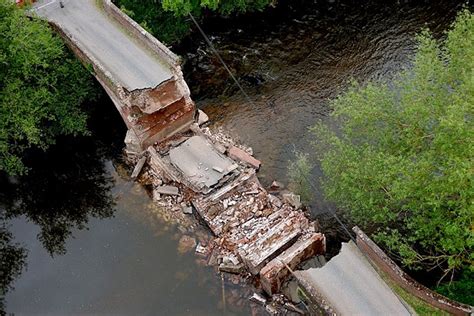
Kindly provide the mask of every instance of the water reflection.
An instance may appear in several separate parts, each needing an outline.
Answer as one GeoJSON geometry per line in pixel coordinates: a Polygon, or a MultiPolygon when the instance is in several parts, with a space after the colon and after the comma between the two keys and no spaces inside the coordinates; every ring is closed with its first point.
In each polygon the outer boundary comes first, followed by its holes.
{"type": "Polygon", "coordinates": [[[2,189],[0,196],[1,205],[6,219],[23,216],[41,228],[38,238],[51,255],[65,253],[65,241],[70,235],[73,228],[85,229],[90,217],[101,218],[111,217],[113,213],[114,203],[110,190],[113,185],[112,178],[105,172],[103,159],[91,140],[84,138],[78,139],[62,138],[56,145],[46,152],[32,154],[27,160],[27,165],[31,167],[28,175],[12,179],[4,177],[0,180],[2,189]]]}
{"type": "MultiPolygon", "coordinates": [[[[73,238],[69,238],[66,242],[67,254],[52,258],[40,244],[35,235],[39,229],[32,223],[19,219],[12,221],[11,229],[29,249],[28,259],[29,267],[15,283],[15,290],[7,295],[7,311],[21,314],[52,314],[56,315],[75,314],[168,315],[223,315],[222,284],[211,268],[197,264],[198,257],[192,252],[182,254],[177,251],[178,241],[182,234],[174,224],[170,226],[157,214],[152,209],[153,202],[143,187],[120,177],[111,161],[107,161],[105,167],[107,173],[114,179],[112,193],[116,198],[116,210],[113,217],[103,220],[91,217],[86,230],[72,229],[73,238]]],[[[226,282],[225,287],[227,315],[248,315],[248,299],[250,288],[245,292],[230,282],[226,282]]]]}
{"type": "MultiPolygon", "coordinates": [[[[233,280],[220,280],[213,268],[205,266],[202,258],[195,256],[194,249],[184,254],[177,252],[179,239],[183,234],[183,227],[170,218],[174,214],[157,206],[142,185],[130,181],[127,176],[130,172],[119,160],[124,132],[122,120],[109,100],[99,105],[105,110],[93,116],[94,137],[62,139],[46,153],[31,153],[27,163],[32,169],[27,176],[13,179],[3,176],[0,180],[0,209],[6,230],[0,232],[0,252],[2,263],[1,284],[15,286],[6,295],[6,310],[16,314],[44,314],[63,315],[67,314],[218,315],[249,315],[248,298],[253,290],[250,286],[244,289],[233,280]]],[[[207,238],[204,227],[193,221],[197,227],[193,229],[198,240],[207,238]]],[[[0,304],[5,295],[3,290],[0,304]]]]}
{"type": "Polygon", "coordinates": [[[4,298],[8,290],[12,289],[12,282],[21,274],[26,262],[26,249],[17,243],[12,242],[13,237],[11,232],[7,228],[3,222],[0,227],[0,258],[1,262],[0,269],[0,313],[5,310],[4,302],[4,298]]]}
{"type": "Polygon", "coordinates": [[[115,182],[104,166],[104,158],[115,153],[111,133],[121,128],[111,128],[109,133],[101,133],[99,127],[111,120],[117,121],[117,115],[102,115],[104,110],[100,105],[109,102],[103,95],[93,104],[89,104],[91,118],[90,123],[94,135],[100,134],[100,137],[62,137],[45,152],[38,150],[30,150],[23,161],[30,169],[27,175],[16,177],[10,177],[0,172],[0,258],[2,262],[0,278],[0,311],[4,309],[3,303],[7,290],[11,289],[16,278],[20,276],[27,266],[27,254],[30,249],[29,245],[16,243],[15,240],[32,231],[36,231],[35,236],[50,256],[62,255],[66,253],[66,243],[74,231],[86,229],[91,218],[101,219],[111,217],[114,213],[115,204],[111,189],[115,182]],[[27,231],[11,232],[11,222],[18,219],[28,222],[30,226],[27,231]],[[98,116],[102,121],[102,125],[95,123],[98,116]]]}

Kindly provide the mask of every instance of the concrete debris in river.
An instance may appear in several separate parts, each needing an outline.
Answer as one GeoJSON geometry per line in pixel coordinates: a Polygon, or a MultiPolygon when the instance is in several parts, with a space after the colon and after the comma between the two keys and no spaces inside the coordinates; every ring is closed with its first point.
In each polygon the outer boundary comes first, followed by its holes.
{"type": "MultiPolygon", "coordinates": [[[[166,141],[149,147],[146,153],[148,157],[148,165],[142,177],[152,188],[153,195],[159,204],[179,217],[193,218],[191,206],[210,229],[213,236],[196,240],[186,235],[179,240],[179,252],[187,252],[192,245],[200,263],[216,267],[219,271],[239,275],[242,279],[251,278],[261,285],[268,295],[276,295],[290,275],[290,271],[309,258],[325,252],[325,236],[315,231],[315,227],[301,207],[299,196],[286,192],[284,197],[280,196],[278,191],[266,192],[255,174],[261,163],[252,156],[252,149],[238,144],[221,132],[212,132],[207,128],[201,129],[196,123],[189,131],[172,137],[166,141]]],[[[265,309],[274,309],[271,304],[266,304],[265,309]]],[[[275,183],[274,187],[282,188],[281,184],[275,183]]]]}

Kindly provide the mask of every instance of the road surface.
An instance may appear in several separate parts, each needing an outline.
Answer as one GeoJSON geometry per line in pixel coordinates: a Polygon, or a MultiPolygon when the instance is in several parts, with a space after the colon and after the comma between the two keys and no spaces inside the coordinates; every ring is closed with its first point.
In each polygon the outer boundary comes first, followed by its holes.
{"type": "Polygon", "coordinates": [[[131,37],[111,18],[97,5],[95,0],[63,0],[64,8],[60,8],[59,0],[42,0],[35,4],[34,11],[41,17],[58,24],[78,41],[82,49],[86,49],[92,55],[128,90],[147,88],[153,88],[172,77],[171,68],[149,49],[141,45],[131,37]]]}
{"type": "Polygon", "coordinates": [[[354,243],[343,243],[341,252],[321,268],[312,268],[307,270],[295,272],[298,278],[302,278],[309,284],[312,289],[317,291],[335,310],[340,315],[352,315],[377,316],[381,315],[400,316],[410,315],[409,311],[401,301],[381,278],[354,243]]]}

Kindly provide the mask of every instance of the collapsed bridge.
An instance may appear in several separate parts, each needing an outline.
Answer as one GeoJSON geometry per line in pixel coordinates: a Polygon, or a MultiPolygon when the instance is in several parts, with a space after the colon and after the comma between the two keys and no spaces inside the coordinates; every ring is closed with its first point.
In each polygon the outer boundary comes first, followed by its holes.
{"type": "Polygon", "coordinates": [[[254,172],[261,163],[243,149],[212,138],[212,134],[205,135],[198,125],[206,114],[197,111],[182,73],[178,57],[115,6],[110,0],[86,0],[64,1],[64,8],[55,0],[46,0],[35,3],[34,10],[38,16],[47,19],[52,26],[63,38],[82,62],[92,67],[96,78],[111,98],[128,128],[126,141],[128,151],[140,159],[140,168],[147,162],[155,177],[155,186],[162,194],[177,195],[186,193],[186,202],[192,205],[219,241],[219,260],[221,270],[237,273],[249,273],[261,279],[264,288],[270,295],[278,292],[289,271],[286,266],[294,268],[305,259],[325,251],[325,236],[315,231],[314,226],[303,211],[299,202],[293,203],[270,194],[262,187],[254,172]]]}
{"type": "MultiPolygon", "coordinates": [[[[42,0],[33,5],[33,10],[38,16],[47,20],[84,64],[92,68],[94,75],[113,101],[128,128],[125,141],[128,152],[138,163],[131,177],[138,177],[143,167],[152,177],[154,190],[180,205],[188,212],[192,205],[214,235],[214,241],[207,246],[198,245],[196,250],[208,256],[211,264],[218,265],[220,271],[250,275],[259,280],[261,287],[270,295],[278,293],[285,281],[303,261],[325,252],[326,242],[324,234],[318,232],[302,208],[297,196],[290,192],[274,194],[265,190],[255,175],[261,163],[252,156],[251,150],[199,127],[206,115],[196,109],[181,70],[179,58],[166,47],[121,11],[109,0],[66,0],[62,9],[57,0],[42,0]]],[[[375,304],[374,297],[361,292],[362,302],[351,304],[350,312],[354,304],[378,306],[373,314],[395,310],[405,315],[407,311],[391,290],[384,287],[396,309],[388,310],[386,302],[375,304]]],[[[320,284],[318,277],[326,272],[313,270],[306,273],[295,273],[300,278],[311,281],[310,286],[320,284]]],[[[341,274],[333,274],[336,281],[346,280],[351,287],[371,288],[373,284],[366,284],[364,280],[352,281],[341,274]]],[[[326,269],[332,271],[347,265],[344,252],[338,261],[334,260],[326,269]]],[[[364,262],[368,275],[374,271],[364,262]]],[[[384,282],[374,277],[374,282],[379,284],[384,282]]]]}
{"type": "Polygon", "coordinates": [[[38,16],[47,20],[62,37],[82,62],[93,69],[94,75],[111,98],[129,130],[126,142],[136,150],[143,149],[156,142],[188,128],[195,118],[196,108],[190,97],[190,91],[183,77],[179,58],[160,42],[120,10],[109,0],[85,0],[63,1],[65,7],[61,8],[56,0],[37,1],[33,9],[38,16]]]}

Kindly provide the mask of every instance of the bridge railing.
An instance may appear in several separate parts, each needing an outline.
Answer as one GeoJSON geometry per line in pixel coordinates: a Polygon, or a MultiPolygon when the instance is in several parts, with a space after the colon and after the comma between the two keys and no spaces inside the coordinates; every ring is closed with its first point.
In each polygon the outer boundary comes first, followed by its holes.
{"type": "Polygon", "coordinates": [[[140,25],[123,12],[110,0],[99,0],[105,12],[109,15],[115,20],[126,30],[131,33],[144,45],[156,53],[174,68],[179,67],[181,62],[180,58],[148,32],[140,25]]]}
{"type": "Polygon", "coordinates": [[[471,306],[454,301],[435,292],[420,284],[399,268],[397,264],[392,260],[359,228],[356,226],[352,229],[356,234],[356,242],[359,249],[370,258],[370,260],[375,267],[385,273],[394,282],[411,294],[431,305],[454,315],[472,315],[473,311],[471,306]]]}

